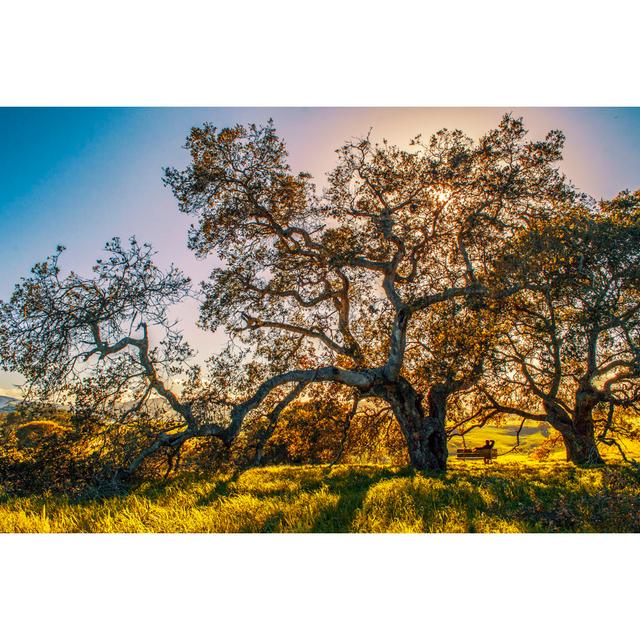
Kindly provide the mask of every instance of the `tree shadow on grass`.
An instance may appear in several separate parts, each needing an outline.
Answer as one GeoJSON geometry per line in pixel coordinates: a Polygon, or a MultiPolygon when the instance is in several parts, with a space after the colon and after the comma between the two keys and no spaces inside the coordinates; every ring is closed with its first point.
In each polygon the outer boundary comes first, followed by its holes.
{"type": "Polygon", "coordinates": [[[372,487],[381,481],[396,477],[410,477],[415,473],[410,469],[401,469],[396,471],[389,469],[362,466],[362,467],[329,468],[325,475],[323,483],[331,493],[339,496],[336,506],[325,509],[322,514],[318,517],[311,531],[315,533],[349,533],[357,511],[361,508],[367,494],[372,487]]]}
{"type": "MultiPolygon", "coordinates": [[[[244,493],[267,499],[280,498],[293,501],[303,493],[310,493],[326,489],[331,495],[339,497],[333,506],[322,507],[309,531],[316,533],[334,533],[349,532],[356,513],[361,507],[370,488],[381,481],[396,477],[408,477],[414,474],[411,469],[402,469],[398,470],[364,465],[360,466],[341,466],[327,466],[311,468],[305,466],[297,467],[288,466],[239,470],[228,479],[218,482],[214,488],[196,502],[197,506],[209,506],[222,498],[236,496],[244,493]],[[265,482],[261,485],[260,480],[263,473],[265,482]]],[[[262,529],[263,532],[282,531],[286,511],[282,510],[268,518],[262,529]]]]}
{"type": "Polygon", "coordinates": [[[228,497],[233,494],[237,480],[238,480],[244,471],[240,470],[235,472],[228,478],[219,480],[211,490],[196,501],[195,505],[199,507],[208,506],[216,502],[221,498],[228,497]]]}

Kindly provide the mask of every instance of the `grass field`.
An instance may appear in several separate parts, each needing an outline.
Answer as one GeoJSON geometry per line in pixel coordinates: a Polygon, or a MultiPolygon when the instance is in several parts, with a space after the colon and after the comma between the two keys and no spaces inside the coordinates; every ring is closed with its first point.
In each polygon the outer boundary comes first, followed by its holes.
{"type": "Polygon", "coordinates": [[[427,477],[407,469],[371,466],[290,466],[253,469],[234,475],[221,475],[211,478],[180,476],[162,482],[146,483],[124,495],[78,500],[56,495],[21,497],[0,496],[0,531],[5,532],[462,532],[640,532],[640,471],[627,465],[612,464],[604,468],[582,469],[563,463],[498,463],[486,467],[481,463],[452,461],[450,470],[445,477],[427,477]]]}
{"type": "MultiPolygon", "coordinates": [[[[510,451],[515,444],[515,428],[502,426],[471,431],[464,440],[467,447],[482,445],[486,439],[494,439],[500,455],[495,463],[486,467],[482,461],[460,461],[455,458],[455,449],[464,445],[459,437],[451,439],[449,469],[445,476],[431,477],[390,465],[283,466],[254,469],[235,474],[193,475],[183,473],[164,481],[155,480],[113,496],[74,498],[54,493],[19,497],[0,491],[0,532],[478,532],[640,532],[640,473],[637,466],[624,464],[616,448],[601,448],[609,464],[603,468],[579,469],[564,462],[564,449],[559,442],[543,463],[531,457],[549,433],[540,426],[524,427],[517,451],[510,451]]],[[[640,442],[622,442],[629,458],[640,460],[640,442]]]]}

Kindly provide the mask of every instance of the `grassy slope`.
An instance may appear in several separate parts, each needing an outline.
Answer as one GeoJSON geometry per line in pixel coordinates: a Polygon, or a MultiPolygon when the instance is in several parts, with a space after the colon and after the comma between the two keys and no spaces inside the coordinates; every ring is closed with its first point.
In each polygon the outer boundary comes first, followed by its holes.
{"type": "MultiPolygon", "coordinates": [[[[473,447],[481,445],[488,439],[495,439],[497,451],[502,454],[512,449],[516,444],[515,433],[519,425],[509,426],[496,426],[486,425],[482,429],[472,430],[465,438],[467,447],[473,447]]],[[[540,426],[528,426],[523,428],[520,435],[520,446],[516,451],[499,458],[503,462],[528,462],[529,454],[542,444],[547,436],[556,432],[545,426],[540,426]]],[[[635,441],[620,439],[623,448],[628,458],[640,461],[640,441],[635,441]]],[[[609,461],[619,463],[622,459],[617,449],[613,446],[609,447],[601,444],[600,448],[601,454],[609,461]]],[[[564,448],[560,442],[550,454],[549,460],[561,462],[566,458],[564,448]]],[[[451,456],[455,456],[455,450],[463,446],[462,437],[456,436],[449,441],[449,452],[451,456]]]]}
{"type": "Polygon", "coordinates": [[[453,461],[445,478],[430,478],[398,468],[342,465],[332,468],[326,466],[276,467],[249,470],[234,477],[222,476],[206,479],[186,476],[143,485],[127,495],[73,503],[62,496],[38,496],[19,498],[0,495],[0,531],[13,532],[452,532],[640,531],[640,472],[615,463],[605,468],[584,470],[562,463],[498,463],[486,468],[482,463],[453,461]]]}

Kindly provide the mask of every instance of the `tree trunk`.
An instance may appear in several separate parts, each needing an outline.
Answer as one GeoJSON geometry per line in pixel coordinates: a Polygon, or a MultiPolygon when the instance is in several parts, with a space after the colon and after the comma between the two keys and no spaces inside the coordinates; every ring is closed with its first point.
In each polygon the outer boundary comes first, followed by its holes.
{"type": "Polygon", "coordinates": [[[567,460],[579,466],[585,466],[605,464],[598,450],[595,438],[592,423],[590,428],[585,428],[581,425],[579,429],[574,428],[569,431],[562,434],[566,452],[567,460]]]}
{"type": "Polygon", "coordinates": [[[575,411],[571,429],[563,437],[567,455],[567,460],[581,466],[600,464],[604,462],[598,450],[595,438],[595,427],[593,419],[593,410],[597,403],[591,390],[580,388],[576,394],[575,411]]]}
{"type": "Polygon", "coordinates": [[[426,421],[429,426],[431,431],[430,440],[430,449],[440,462],[441,470],[445,471],[448,455],[446,427],[447,405],[450,393],[448,389],[442,385],[434,385],[429,391],[427,398],[428,414],[426,421]]]}
{"type": "Polygon", "coordinates": [[[445,429],[447,393],[438,386],[431,389],[428,398],[428,413],[426,417],[422,404],[422,397],[406,379],[400,377],[397,381],[374,387],[371,394],[384,399],[391,407],[406,441],[411,464],[417,470],[429,472],[445,472],[447,457],[447,441],[445,429]]]}
{"type": "Polygon", "coordinates": [[[586,466],[604,464],[604,460],[599,453],[595,437],[595,427],[593,419],[593,411],[597,403],[597,398],[591,389],[581,387],[576,394],[573,417],[565,416],[565,420],[551,420],[552,425],[560,431],[565,447],[567,460],[579,466],[586,466]]]}

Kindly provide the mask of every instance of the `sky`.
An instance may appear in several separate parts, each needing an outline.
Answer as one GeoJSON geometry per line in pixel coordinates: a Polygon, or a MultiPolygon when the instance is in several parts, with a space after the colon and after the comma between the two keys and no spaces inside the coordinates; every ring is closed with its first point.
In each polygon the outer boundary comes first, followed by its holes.
{"type": "MultiPolygon", "coordinates": [[[[8,299],[15,283],[28,274],[32,264],[52,253],[59,243],[67,247],[62,267],[87,272],[109,238],[137,236],[138,240],[153,243],[159,265],[177,264],[197,283],[207,276],[213,262],[197,260],[187,248],[188,218],[179,212],[170,190],[162,185],[162,167],[184,167],[189,159],[183,145],[191,127],[207,121],[221,127],[242,123],[263,123],[272,118],[289,151],[293,171],[309,171],[320,185],[334,163],[335,151],[345,140],[366,135],[403,145],[420,132],[425,138],[440,128],[459,128],[475,139],[496,125],[506,111],[523,118],[532,138],[541,138],[551,129],[561,129],[567,137],[562,169],[576,186],[597,198],[610,198],[623,189],[640,189],[640,108],[301,108],[0,108],[0,299],[8,299]]],[[[222,338],[196,329],[197,307],[189,301],[177,310],[187,337],[203,357],[220,348],[222,338]]],[[[13,395],[21,380],[18,374],[0,371],[0,394],[13,395]]]]}

